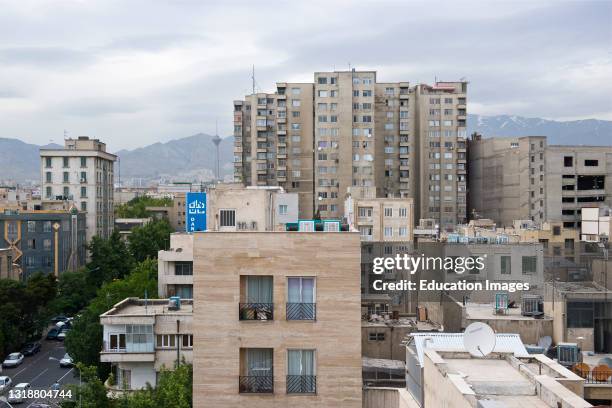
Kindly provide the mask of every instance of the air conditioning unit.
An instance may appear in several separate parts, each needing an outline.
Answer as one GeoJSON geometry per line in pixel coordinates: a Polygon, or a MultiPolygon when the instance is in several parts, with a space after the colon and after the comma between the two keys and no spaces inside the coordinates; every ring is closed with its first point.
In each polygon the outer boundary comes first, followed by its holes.
{"type": "Polygon", "coordinates": [[[559,363],[566,367],[570,367],[582,361],[582,360],[578,346],[576,343],[559,343],[557,346],[557,359],[559,363]]]}

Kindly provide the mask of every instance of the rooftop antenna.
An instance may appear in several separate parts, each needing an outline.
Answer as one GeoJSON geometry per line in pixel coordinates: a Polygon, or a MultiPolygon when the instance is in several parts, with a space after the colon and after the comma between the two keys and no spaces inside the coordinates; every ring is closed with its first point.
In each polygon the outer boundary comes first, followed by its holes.
{"type": "Polygon", "coordinates": [[[252,70],[252,94],[255,94],[255,88],[256,84],[255,79],[255,67],[253,63],[252,70]]]}
{"type": "Polygon", "coordinates": [[[67,139],[68,137],[68,132],[65,128],[64,130],[64,139],[67,139]]]}
{"type": "Polygon", "coordinates": [[[473,357],[485,357],[494,350],[496,342],[496,335],[492,328],[486,324],[481,322],[476,322],[469,325],[465,330],[463,338],[464,347],[473,357]]]}
{"type": "Polygon", "coordinates": [[[212,140],[216,148],[216,179],[218,180],[220,179],[219,172],[219,164],[220,160],[219,155],[219,145],[222,139],[218,136],[218,122],[216,118],[216,128],[215,135],[212,140]]]}

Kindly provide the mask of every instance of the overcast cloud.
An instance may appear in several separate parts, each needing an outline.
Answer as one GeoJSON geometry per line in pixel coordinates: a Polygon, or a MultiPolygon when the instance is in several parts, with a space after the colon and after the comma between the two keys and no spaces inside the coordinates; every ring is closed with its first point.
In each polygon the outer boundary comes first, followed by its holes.
{"type": "Polygon", "coordinates": [[[272,92],[276,81],[313,81],[313,71],[355,69],[377,69],[379,81],[433,82],[435,78],[446,80],[465,78],[469,81],[469,113],[509,114],[562,120],[592,118],[612,120],[612,1],[479,1],[467,2],[365,1],[220,1],[86,0],[62,1],[0,0],[0,137],[13,137],[32,143],[61,142],[65,129],[69,136],[88,135],[105,140],[112,151],[188,136],[197,132],[214,133],[217,119],[221,136],[232,133],[232,100],[241,98],[251,90],[251,65],[255,65],[258,90],[272,92]]]}

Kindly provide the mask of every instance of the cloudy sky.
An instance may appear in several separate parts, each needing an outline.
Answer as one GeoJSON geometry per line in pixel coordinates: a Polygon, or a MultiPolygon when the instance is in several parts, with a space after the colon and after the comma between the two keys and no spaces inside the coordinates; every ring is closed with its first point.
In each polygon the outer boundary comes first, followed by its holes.
{"type": "Polygon", "coordinates": [[[612,119],[612,1],[454,1],[441,2],[393,1],[281,1],[127,0],[82,0],[64,1],[0,0],[0,137],[18,138],[31,143],[62,142],[65,129],[69,136],[88,135],[104,139],[112,151],[183,137],[199,132],[214,133],[217,119],[220,135],[232,134],[232,101],[251,91],[251,67],[254,63],[258,90],[272,92],[276,81],[312,81],[314,71],[355,69],[377,69],[379,81],[427,82],[465,78],[469,81],[469,113],[508,114],[564,120],[589,118],[612,119]]]}

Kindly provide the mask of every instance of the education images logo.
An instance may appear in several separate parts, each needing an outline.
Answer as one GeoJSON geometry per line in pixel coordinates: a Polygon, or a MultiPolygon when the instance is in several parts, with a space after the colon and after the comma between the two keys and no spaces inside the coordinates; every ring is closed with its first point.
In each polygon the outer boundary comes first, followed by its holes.
{"type": "MultiPolygon", "coordinates": [[[[445,257],[430,257],[423,254],[419,256],[412,256],[408,254],[398,254],[394,257],[374,257],[372,272],[377,275],[394,271],[404,271],[414,276],[418,271],[436,271],[453,272],[458,275],[475,271],[479,273],[485,269],[485,261],[486,255],[474,257],[449,256],[445,257]]],[[[411,280],[403,279],[396,282],[388,282],[381,280],[375,280],[372,284],[374,290],[379,291],[431,290],[441,291],[462,290],[503,290],[511,292],[520,291],[529,291],[529,282],[493,282],[489,280],[479,281],[472,281],[462,280],[450,282],[443,282],[432,280],[422,279],[417,282],[411,280]]]]}

